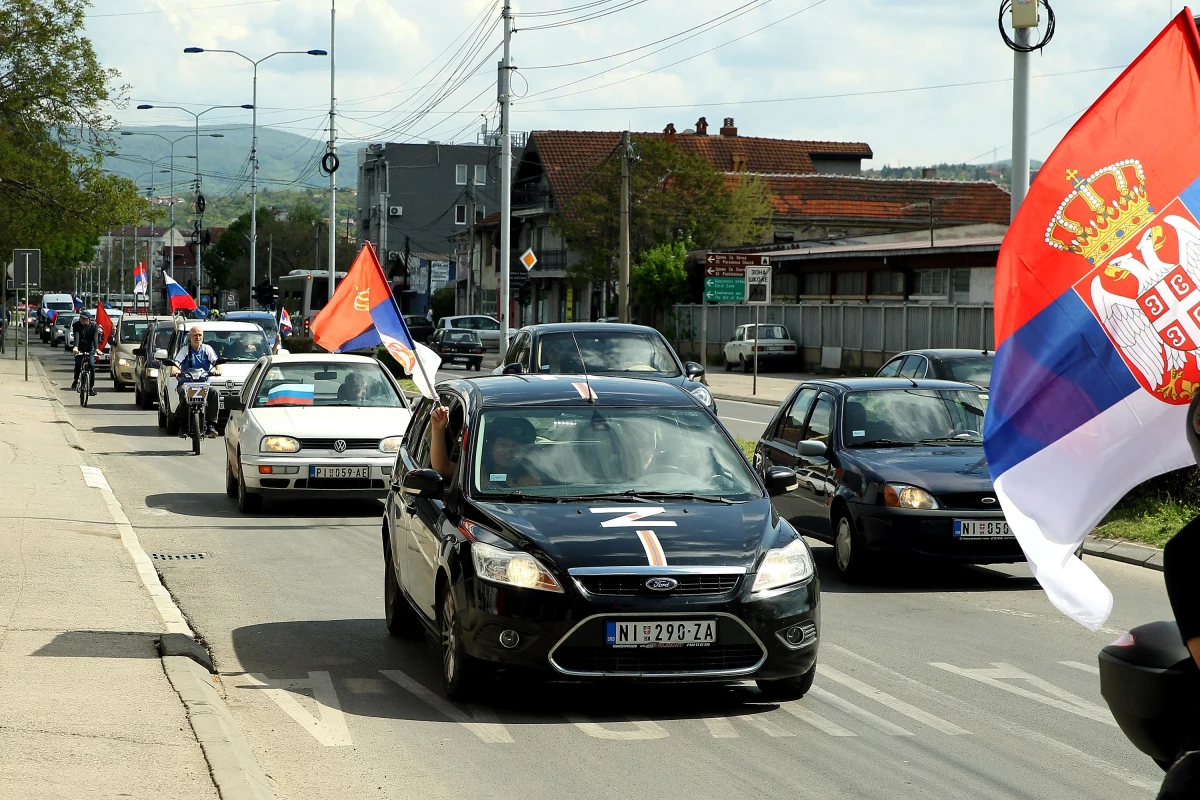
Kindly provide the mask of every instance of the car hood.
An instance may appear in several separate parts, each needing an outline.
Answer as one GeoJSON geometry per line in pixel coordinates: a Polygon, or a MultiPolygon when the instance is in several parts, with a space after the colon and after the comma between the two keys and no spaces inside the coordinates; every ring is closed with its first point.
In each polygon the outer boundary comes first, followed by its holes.
{"type": "Polygon", "coordinates": [[[992,490],[992,481],[982,446],[915,446],[904,448],[866,448],[843,451],[842,456],[848,465],[853,464],[868,478],[881,482],[909,483],[926,489],[936,494],[946,492],[987,492],[992,490]]]}
{"type": "Polygon", "coordinates": [[[288,407],[260,407],[249,410],[257,424],[266,435],[288,435],[300,438],[376,438],[380,439],[404,434],[411,413],[405,408],[327,406],[292,406],[288,407]]]}
{"type": "Polygon", "coordinates": [[[523,539],[542,552],[561,568],[650,566],[650,562],[637,531],[653,531],[670,566],[740,567],[753,572],[760,553],[795,535],[788,524],[775,515],[767,498],[729,505],[702,502],[650,503],[475,503],[488,519],[484,524],[523,539]]]}
{"type": "Polygon", "coordinates": [[[232,381],[238,385],[243,384],[256,362],[229,362],[221,365],[220,368],[221,374],[212,377],[213,386],[223,386],[227,381],[232,381]]]}

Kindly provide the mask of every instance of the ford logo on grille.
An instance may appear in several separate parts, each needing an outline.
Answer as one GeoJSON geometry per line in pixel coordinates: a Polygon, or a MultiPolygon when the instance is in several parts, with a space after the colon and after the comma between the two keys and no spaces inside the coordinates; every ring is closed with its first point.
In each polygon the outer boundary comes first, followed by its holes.
{"type": "Polygon", "coordinates": [[[988,496],[982,498],[982,503],[987,504],[993,504],[997,502],[996,498],[988,496]]]}
{"type": "Polygon", "coordinates": [[[333,444],[333,449],[337,452],[342,453],[347,449],[347,445],[346,441],[341,439],[336,439],[333,444]]]}
{"type": "Polygon", "coordinates": [[[679,583],[675,579],[663,577],[655,577],[646,581],[645,585],[648,589],[656,591],[671,591],[678,587],[679,583]]]}

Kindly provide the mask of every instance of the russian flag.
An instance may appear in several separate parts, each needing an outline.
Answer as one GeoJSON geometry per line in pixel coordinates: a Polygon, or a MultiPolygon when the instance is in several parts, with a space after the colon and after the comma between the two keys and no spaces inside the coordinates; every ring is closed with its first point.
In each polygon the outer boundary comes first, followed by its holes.
{"type": "Polygon", "coordinates": [[[314,342],[330,352],[345,352],[383,344],[411,377],[422,394],[427,398],[436,399],[433,383],[442,360],[431,349],[414,341],[394,300],[389,283],[371,244],[366,242],[328,304],[314,318],[311,328],[314,342]]]}
{"type": "Polygon", "coordinates": [[[188,294],[186,290],[169,275],[164,272],[163,275],[165,287],[167,291],[169,306],[172,312],[183,310],[193,310],[197,308],[195,300],[188,294]]]}
{"type": "Polygon", "coordinates": [[[299,405],[310,406],[314,404],[315,385],[309,384],[282,384],[269,389],[267,398],[266,406],[290,406],[299,405]]]}
{"type": "Polygon", "coordinates": [[[77,312],[81,311],[83,307],[83,300],[76,295],[73,299],[74,310],[77,312]]]}
{"type": "Polygon", "coordinates": [[[984,432],[987,461],[1005,516],[1027,555],[1032,570],[1055,607],[1095,631],[1111,613],[1112,594],[1073,552],[1129,489],[1156,475],[1194,463],[1185,437],[1186,407],[1200,387],[1200,151],[1194,144],[1200,134],[1200,36],[1186,7],[1086,112],[1045,162],[1001,245],[996,276],[996,359],[984,432]]]}
{"type": "Polygon", "coordinates": [[[52,309],[48,310],[46,315],[49,322],[54,322],[57,316],[58,311],[52,309]]]}
{"type": "Polygon", "coordinates": [[[281,336],[289,336],[293,330],[289,315],[285,308],[281,308],[279,322],[279,327],[281,336]]]}
{"type": "Polygon", "coordinates": [[[144,262],[138,262],[133,272],[134,281],[133,294],[146,294],[148,291],[148,276],[146,267],[144,262]]]}

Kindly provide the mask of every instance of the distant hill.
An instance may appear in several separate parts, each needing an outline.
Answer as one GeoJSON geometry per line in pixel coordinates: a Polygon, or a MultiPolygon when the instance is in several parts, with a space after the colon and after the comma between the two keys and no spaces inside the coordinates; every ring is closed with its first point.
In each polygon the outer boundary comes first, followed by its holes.
{"type": "MultiPolygon", "coordinates": [[[[935,178],[943,180],[992,181],[1007,188],[1011,185],[1011,160],[1007,159],[988,164],[952,164],[942,163],[927,167],[920,166],[904,167],[884,166],[878,169],[863,170],[862,174],[866,177],[897,178],[905,179],[922,178],[926,170],[933,169],[935,178]]],[[[1036,174],[1043,162],[1031,159],[1031,171],[1036,174]]]]}

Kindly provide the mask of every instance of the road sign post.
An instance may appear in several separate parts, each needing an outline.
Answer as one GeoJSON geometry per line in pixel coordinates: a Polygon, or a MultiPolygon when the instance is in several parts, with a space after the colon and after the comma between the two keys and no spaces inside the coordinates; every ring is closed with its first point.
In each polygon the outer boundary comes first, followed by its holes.
{"type": "MultiPolygon", "coordinates": [[[[24,283],[27,314],[30,307],[30,288],[40,285],[40,258],[41,254],[39,249],[16,249],[13,260],[16,283],[24,283]]],[[[28,363],[29,331],[28,320],[24,319],[25,338],[24,380],[28,382],[28,363]]]]}
{"type": "Polygon", "coordinates": [[[760,314],[760,307],[770,302],[771,292],[771,266],[747,266],[745,270],[745,302],[755,306],[755,318],[753,364],[754,375],[752,385],[752,395],[756,395],[759,354],[760,348],[759,340],[761,335],[760,314]]]}
{"type": "Polygon", "coordinates": [[[708,328],[707,302],[744,302],[746,297],[746,277],[748,268],[764,268],[770,273],[770,263],[769,256],[744,253],[725,253],[716,252],[707,254],[705,262],[705,272],[702,299],[701,343],[702,363],[707,364],[708,328]]]}

